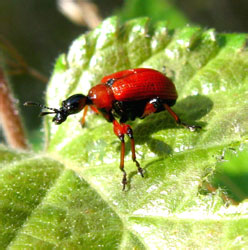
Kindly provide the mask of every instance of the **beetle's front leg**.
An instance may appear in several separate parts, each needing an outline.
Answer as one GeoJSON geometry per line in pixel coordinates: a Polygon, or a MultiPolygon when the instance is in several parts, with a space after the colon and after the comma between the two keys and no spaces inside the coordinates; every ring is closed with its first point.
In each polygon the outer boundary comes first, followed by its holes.
{"type": "Polygon", "coordinates": [[[126,173],[124,169],[124,164],[125,148],[125,144],[124,135],[126,134],[130,137],[131,141],[131,145],[132,157],[133,161],[135,162],[139,172],[140,173],[142,177],[144,177],[143,173],[143,169],[141,168],[139,163],[136,159],[135,148],[135,144],[132,130],[130,126],[126,124],[121,124],[119,123],[115,120],[113,120],[113,126],[114,132],[116,135],[121,141],[121,147],[120,164],[120,168],[123,173],[123,177],[122,182],[123,186],[123,190],[125,190],[125,187],[127,183],[126,173]]]}
{"type": "Polygon", "coordinates": [[[80,121],[81,127],[84,127],[85,125],[85,120],[87,113],[88,109],[88,105],[87,104],[84,108],[83,115],[80,121]]]}
{"type": "Polygon", "coordinates": [[[125,147],[125,143],[123,129],[121,125],[115,120],[113,120],[113,128],[114,132],[116,135],[121,141],[121,146],[120,163],[120,169],[123,173],[123,177],[122,181],[123,187],[123,192],[125,189],[125,187],[127,183],[126,172],[124,169],[124,165],[125,147]]]}

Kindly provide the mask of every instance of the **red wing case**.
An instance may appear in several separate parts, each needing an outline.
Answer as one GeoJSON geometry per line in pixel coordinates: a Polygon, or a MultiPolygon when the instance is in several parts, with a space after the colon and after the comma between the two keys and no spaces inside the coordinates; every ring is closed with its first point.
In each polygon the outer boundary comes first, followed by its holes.
{"type": "Polygon", "coordinates": [[[105,83],[111,79],[113,79],[113,83],[111,87],[114,95],[114,98],[119,101],[130,101],[150,99],[157,97],[166,100],[177,100],[177,93],[174,85],[171,80],[164,75],[158,71],[152,69],[140,68],[137,69],[133,69],[121,71],[110,75],[103,78],[101,82],[105,83]]]}

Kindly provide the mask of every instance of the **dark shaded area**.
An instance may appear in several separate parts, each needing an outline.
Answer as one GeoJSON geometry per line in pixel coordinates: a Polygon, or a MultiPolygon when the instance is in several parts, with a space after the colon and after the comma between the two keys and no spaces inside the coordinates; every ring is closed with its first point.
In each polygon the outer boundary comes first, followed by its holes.
{"type": "Polygon", "coordinates": [[[222,193],[228,198],[237,202],[241,202],[248,198],[248,163],[247,165],[248,159],[248,151],[242,151],[237,153],[234,149],[228,149],[227,156],[223,156],[221,160],[216,167],[217,171],[212,175],[210,179],[210,183],[216,188],[220,188],[222,193]]]}
{"type": "Polygon", "coordinates": [[[234,0],[207,0],[209,1],[201,0],[186,0],[188,1],[180,0],[174,0],[174,2],[189,19],[194,23],[210,28],[214,27],[217,31],[222,32],[248,32],[248,20],[247,16],[248,10],[248,2],[245,0],[236,1],[234,0]]]}
{"type": "MultiPolygon", "coordinates": [[[[213,107],[213,103],[211,99],[210,100],[207,96],[201,95],[195,95],[193,96],[188,96],[184,99],[179,102],[177,102],[174,109],[183,120],[184,117],[185,121],[185,122],[189,122],[197,120],[209,113],[213,107]]],[[[199,124],[203,126],[205,125],[203,124],[199,124]]]]}
{"type": "MultiPolygon", "coordinates": [[[[77,37],[80,34],[86,31],[86,29],[81,27],[76,26],[68,21],[64,16],[57,11],[56,1],[45,0],[43,1],[22,0],[18,1],[0,1],[0,14],[1,18],[0,27],[1,34],[9,41],[13,44],[13,45],[25,59],[28,64],[37,69],[43,74],[49,77],[52,72],[54,63],[59,54],[67,51],[71,41],[77,37]]],[[[21,74],[23,75],[10,75],[12,87],[20,103],[32,99],[43,102],[43,97],[46,86],[46,84],[30,76],[21,74]]],[[[41,122],[34,111],[24,112],[23,113],[25,121],[28,121],[28,128],[31,129],[36,128],[41,122]]],[[[22,105],[18,106],[22,109],[22,105]]]]}
{"type": "MultiPolygon", "coordinates": [[[[147,117],[138,125],[133,127],[134,136],[136,144],[142,144],[147,143],[152,152],[159,156],[168,156],[173,151],[169,145],[162,141],[154,139],[151,136],[152,134],[165,129],[173,128],[182,129],[186,129],[182,126],[178,126],[174,120],[168,112],[162,112],[159,114],[153,114],[147,117]]],[[[203,128],[206,124],[202,122],[196,122],[210,112],[213,106],[213,102],[207,97],[202,95],[197,95],[195,96],[189,96],[179,102],[174,106],[172,108],[180,118],[184,122],[190,125],[197,125],[203,128]]],[[[129,149],[129,146],[126,147],[129,149]]]]}

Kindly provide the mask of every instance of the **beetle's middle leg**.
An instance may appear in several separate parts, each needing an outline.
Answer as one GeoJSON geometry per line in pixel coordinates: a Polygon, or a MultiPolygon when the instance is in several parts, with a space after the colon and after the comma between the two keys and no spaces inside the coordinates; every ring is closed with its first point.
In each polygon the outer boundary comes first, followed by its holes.
{"type": "Polygon", "coordinates": [[[130,137],[131,145],[132,159],[136,164],[137,169],[138,167],[138,171],[142,177],[144,177],[143,173],[143,169],[141,168],[139,163],[136,158],[135,145],[134,137],[133,136],[133,132],[130,126],[126,124],[122,124],[125,126],[126,134],[130,137]]]}
{"type": "Polygon", "coordinates": [[[142,175],[140,176],[144,177],[143,173],[143,169],[141,168],[139,163],[136,159],[135,146],[134,138],[133,137],[133,133],[131,128],[128,124],[120,123],[119,123],[115,120],[113,120],[113,126],[114,132],[121,141],[121,147],[120,164],[120,168],[123,173],[123,177],[122,182],[123,186],[123,190],[125,190],[125,187],[127,183],[126,173],[124,169],[124,165],[125,147],[125,142],[124,137],[126,133],[130,138],[131,142],[132,160],[135,162],[138,169],[138,172],[142,175]]]}

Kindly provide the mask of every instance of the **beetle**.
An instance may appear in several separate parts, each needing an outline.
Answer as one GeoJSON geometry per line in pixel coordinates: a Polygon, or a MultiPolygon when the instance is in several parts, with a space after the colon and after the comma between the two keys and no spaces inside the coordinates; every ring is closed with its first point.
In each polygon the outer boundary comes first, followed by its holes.
{"type": "Polygon", "coordinates": [[[83,115],[81,123],[84,124],[87,111],[89,106],[94,111],[100,114],[109,122],[113,123],[113,130],[115,134],[121,141],[120,164],[120,169],[123,173],[122,183],[124,191],[127,183],[127,179],[126,172],[124,168],[125,143],[124,136],[126,135],[130,138],[131,144],[132,160],[134,161],[141,176],[144,177],[143,170],[136,158],[135,143],[131,126],[125,123],[129,120],[134,120],[137,118],[143,118],[153,113],[158,113],[166,109],[176,122],[176,123],[192,130],[195,130],[201,126],[189,125],[183,123],[175,112],[170,108],[175,104],[178,97],[175,86],[171,80],[159,71],[153,69],[143,68],[135,68],[117,72],[104,77],[99,84],[90,89],[87,96],[80,94],[76,94],[71,96],[62,102],[62,105],[59,109],[47,107],[38,103],[31,102],[27,102],[23,105],[37,105],[44,109],[52,110],[41,112],[41,116],[51,114],[55,114],[52,121],[58,125],[64,122],[69,115],[75,114],[84,109],[83,115]]]}

